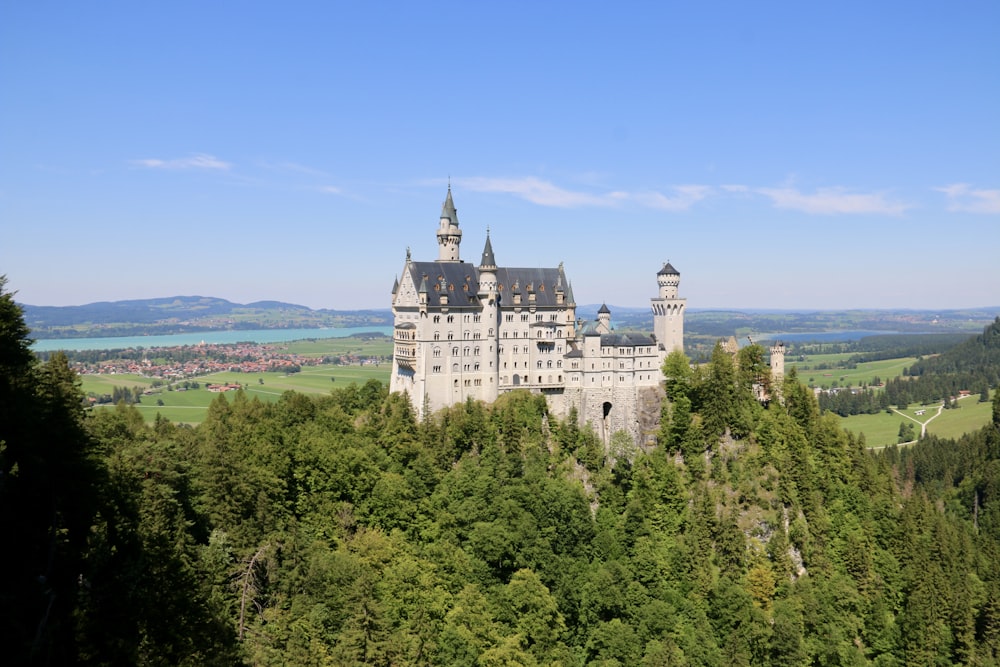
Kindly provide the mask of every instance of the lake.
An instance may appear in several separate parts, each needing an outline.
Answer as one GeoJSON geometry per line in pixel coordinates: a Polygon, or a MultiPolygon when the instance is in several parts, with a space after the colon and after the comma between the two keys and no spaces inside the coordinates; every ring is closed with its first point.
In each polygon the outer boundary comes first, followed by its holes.
{"type": "Polygon", "coordinates": [[[229,344],[241,342],[276,343],[308,339],[342,338],[356,334],[379,333],[392,336],[392,326],[368,326],[361,327],[248,330],[211,331],[165,335],[62,339],[39,339],[31,346],[33,351],[37,352],[120,349],[132,348],[173,347],[188,345],[196,345],[202,342],[209,344],[229,344]]]}
{"type": "Polygon", "coordinates": [[[829,343],[838,342],[852,342],[868,336],[889,335],[900,333],[896,331],[844,330],[839,331],[807,332],[785,333],[775,333],[759,334],[753,338],[758,341],[807,342],[829,343]]]}

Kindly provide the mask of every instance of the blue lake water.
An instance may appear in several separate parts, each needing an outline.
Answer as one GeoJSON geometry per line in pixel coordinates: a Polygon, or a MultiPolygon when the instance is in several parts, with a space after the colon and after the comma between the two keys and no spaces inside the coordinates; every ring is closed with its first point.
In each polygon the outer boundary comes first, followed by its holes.
{"type": "Polygon", "coordinates": [[[61,350],[97,350],[135,348],[170,347],[198,344],[202,342],[210,344],[228,344],[241,342],[272,343],[286,342],[296,340],[337,338],[366,333],[381,333],[388,336],[392,335],[392,326],[369,326],[364,327],[284,329],[212,331],[167,335],[61,339],[37,339],[32,346],[34,352],[47,352],[61,350]]]}
{"type": "Polygon", "coordinates": [[[842,331],[810,332],[782,333],[772,333],[755,335],[754,340],[770,340],[786,342],[819,342],[824,343],[857,341],[863,337],[896,334],[900,332],[891,331],[847,330],[842,331]]]}

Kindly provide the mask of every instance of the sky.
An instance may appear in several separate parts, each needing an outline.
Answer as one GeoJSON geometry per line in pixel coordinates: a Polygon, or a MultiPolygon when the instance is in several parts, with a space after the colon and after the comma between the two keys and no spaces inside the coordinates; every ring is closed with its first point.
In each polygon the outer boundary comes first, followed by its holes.
{"type": "Polygon", "coordinates": [[[667,260],[681,273],[680,293],[692,308],[789,309],[1000,307],[1000,2],[557,2],[0,2],[0,272],[20,303],[49,306],[185,295],[216,296],[240,303],[269,299],[331,309],[387,308],[408,249],[418,261],[438,258],[435,232],[449,182],[463,232],[462,259],[479,263],[488,228],[498,265],[565,267],[578,303],[644,307],[656,291],[655,274],[667,260]]]}

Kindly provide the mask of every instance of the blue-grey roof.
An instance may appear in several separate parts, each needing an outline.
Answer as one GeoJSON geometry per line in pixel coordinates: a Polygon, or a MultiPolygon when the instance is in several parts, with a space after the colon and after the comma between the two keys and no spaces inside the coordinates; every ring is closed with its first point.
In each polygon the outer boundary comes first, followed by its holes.
{"type": "Polygon", "coordinates": [[[495,267],[496,263],[489,234],[487,236],[483,252],[480,264],[481,267],[495,267]]]}
{"type": "MultiPolygon", "coordinates": [[[[413,281],[427,291],[429,306],[439,306],[442,283],[449,294],[448,307],[478,306],[479,268],[466,262],[410,262],[407,266],[413,281]]],[[[521,305],[527,307],[532,303],[541,308],[557,306],[557,286],[563,286],[564,304],[571,304],[572,292],[565,287],[568,283],[562,268],[518,268],[502,267],[495,270],[501,307],[514,307],[513,292],[518,291],[521,295],[521,305]],[[533,303],[528,297],[532,292],[535,296],[533,303]]]]}
{"type": "Polygon", "coordinates": [[[443,203],[441,217],[450,219],[453,224],[458,225],[457,209],[455,208],[449,184],[445,202],[443,203]]]}
{"type": "Polygon", "coordinates": [[[680,275],[678,271],[668,261],[663,267],[656,275],[680,275]]]}
{"type": "Polygon", "coordinates": [[[603,334],[601,337],[601,347],[627,347],[650,346],[656,345],[653,339],[648,336],[636,333],[624,334],[603,334]]]}

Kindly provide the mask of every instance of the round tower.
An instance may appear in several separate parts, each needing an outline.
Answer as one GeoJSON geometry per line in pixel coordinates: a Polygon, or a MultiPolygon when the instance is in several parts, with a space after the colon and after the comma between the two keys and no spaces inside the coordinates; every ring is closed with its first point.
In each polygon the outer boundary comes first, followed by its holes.
{"type": "Polygon", "coordinates": [[[680,274],[668,261],[657,274],[657,280],[659,288],[659,297],[663,299],[677,299],[678,291],[680,280],[680,274]]]}
{"type": "Polygon", "coordinates": [[[770,366],[773,379],[777,382],[784,376],[784,370],[785,346],[779,341],[770,346],[769,350],[770,354],[770,366]]]}
{"type": "Polygon", "coordinates": [[[443,204],[437,236],[439,247],[439,262],[460,262],[459,248],[461,241],[462,232],[459,227],[457,212],[453,202],[451,190],[449,185],[445,202],[443,204]]]}
{"type": "Polygon", "coordinates": [[[656,298],[651,299],[651,305],[654,323],[654,334],[661,354],[665,355],[674,350],[683,350],[683,323],[686,300],[678,296],[678,291],[680,280],[680,274],[668,261],[657,274],[658,294],[656,298]]]}
{"type": "Polygon", "coordinates": [[[484,343],[480,346],[481,354],[479,365],[481,369],[483,383],[478,396],[485,401],[493,401],[498,397],[500,379],[499,372],[500,319],[499,298],[496,263],[488,230],[487,236],[478,270],[479,286],[477,295],[481,309],[481,318],[478,327],[478,335],[484,343]]]}

